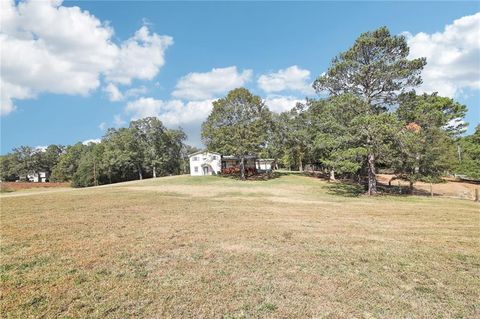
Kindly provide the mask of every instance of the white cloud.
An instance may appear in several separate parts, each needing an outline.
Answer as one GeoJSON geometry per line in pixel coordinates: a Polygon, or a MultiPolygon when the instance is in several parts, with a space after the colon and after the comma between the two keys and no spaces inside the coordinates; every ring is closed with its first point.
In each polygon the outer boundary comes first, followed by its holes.
{"type": "Polygon", "coordinates": [[[221,94],[225,93],[230,90],[242,86],[250,80],[252,75],[252,70],[243,70],[241,73],[237,71],[237,66],[230,66],[232,67],[220,68],[213,68],[211,71],[203,73],[190,73],[180,79],[177,84],[175,89],[172,94],[173,97],[189,100],[205,100],[214,98],[221,94]]]}
{"type": "Polygon", "coordinates": [[[124,96],[123,95],[116,85],[109,83],[104,89],[104,90],[108,95],[109,100],[113,102],[115,101],[119,101],[123,100],[124,96]]]}
{"type": "Polygon", "coordinates": [[[140,95],[144,94],[148,92],[148,90],[145,86],[141,86],[139,87],[131,88],[127,90],[126,91],[124,95],[126,97],[136,97],[140,95]]]}
{"type": "Polygon", "coordinates": [[[405,32],[410,50],[410,58],[427,57],[427,64],[422,73],[423,83],[419,90],[421,92],[426,92],[430,93],[436,91],[443,96],[453,97],[461,93],[463,89],[480,89],[480,12],[470,16],[466,16],[456,20],[452,24],[445,26],[444,31],[431,34],[421,33],[414,35],[405,32]]]}
{"type": "Polygon", "coordinates": [[[206,119],[211,112],[213,100],[193,101],[185,102],[178,100],[172,100],[166,101],[154,99],[155,98],[141,98],[128,103],[125,110],[131,117],[131,119],[136,119],[153,116],[157,117],[166,125],[170,127],[195,123],[200,123],[206,119]]]}
{"type": "Polygon", "coordinates": [[[279,113],[291,110],[297,103],[305,103],[306,101],[302,99],[298,99],[297,97],[289,96],[268,96],[264,101],[270,110],[274,112],[279,113]]]}
{"type": "Polygon", "coordinates": [[[160,36],[155,33],[151,34],[147,26],[142,26],[133,37],[122,43],[115,61],[115,67],[111,68],[106,71],[106,78],[110,81],[123,84],[130,84],[132,79],[151,80],[156,76],[160,68],[165,63],[164,56],[164,52],[169,46],[173,44],[173,38],[166,36],[160,36]]]}
{"type": "Polygon", "coordinates": [[[305,69],[300,69],[296,64],[285,69],[282,69],[277,72],[268,74],[264,74],[259,77],[257,82],[259,87],[264,91],[268,93],[278,92],[285,91],[295,91],[300,92],[306,94],[310,94],[315,93],[311,85],[310,76],[310,71],[305,69]]]}
{"type": "Polygon", "coordinates": [[[82,142],[83,145],[88,145],[94,143],[92,144],[97,144],[101,142],[101,139],[99,138],[95,139],[89,139],[82,142]]]}
{"type": "Polygon", "coordinates": [[[15,4],[13,0],[0,2],[1,16],[0,48],[2,48],[1,63],[1,115],[9,114],[15,108],[13,100],[32,98],[43,92],[78,95],[86,95],[100,86],[100,78],[104,75],[109,82],[127,84],[133,79],[150,80],[158,73],[159,69],[164,63],[164,51],[173,42],[171,37],[151,34],[146,26],[139,29],[133,37],[118,45],[113,42],[114,30],[106,23],[101,21],[87,11],[83,11],[78,7],[66,7],[61,5],[62,1],[26,1],[15,4]]]}
{"type": "Polygon", "coordinates": [[[102,90],[107,93],[109,100],[113,102],[121,101],[128,98],[137,97],[148,92],[147,87],[143,86],[127,89],[123,94],[120,90],[115,84],[111,83],[110,83],[102,90]]]}

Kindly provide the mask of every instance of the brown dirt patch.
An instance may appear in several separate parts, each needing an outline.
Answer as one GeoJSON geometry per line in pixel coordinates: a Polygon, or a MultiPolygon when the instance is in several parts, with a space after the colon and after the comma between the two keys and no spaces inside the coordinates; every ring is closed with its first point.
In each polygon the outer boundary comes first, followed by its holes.
{"type": "MultiPolygon", "coordinates": [[[[458,198],[470,199],[474,199],[475,193],[475,189],[478,189],[480,193],[480,185],[478,184],[458,181],[451,179],[445,179],[445,183],[436,183],[432,185],[433,192],[435,196],[444,196],[458,198]]],[[[430,183],[416,182],[414,185],[414,192],[417,192],[417,194],[430,194],[430,183]]],[[[388,181],[393,177],[393,175],[385,174],[379,174],[377,175],[379,183],[384,185],[388,185],[388,181]]],[[[398,186],[399,182],[402,187],[408,188],[409,184],[408,181],[398,180],[392,181],[392,186],[398,186]]]]}

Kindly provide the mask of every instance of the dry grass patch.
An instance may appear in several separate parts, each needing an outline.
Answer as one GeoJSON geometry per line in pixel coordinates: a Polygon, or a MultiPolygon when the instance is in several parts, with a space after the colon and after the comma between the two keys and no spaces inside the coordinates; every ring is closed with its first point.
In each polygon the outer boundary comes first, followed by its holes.
{"type": "Polygon", "coordinates": [[[383,197],[379,198],[333,196],[324,181],[298,176],[286,176],[265,182],[243,182],[218,178],[200,178],[178,177],[128,183],[111,187],[20,197],[2,197],[1,234],[1,311],[4,318],[42,317],[143,318],[338,318],[352,317],[397,318],[475,318],[480,314],[479,205],[472,202],[444,199],[383,197]]]}

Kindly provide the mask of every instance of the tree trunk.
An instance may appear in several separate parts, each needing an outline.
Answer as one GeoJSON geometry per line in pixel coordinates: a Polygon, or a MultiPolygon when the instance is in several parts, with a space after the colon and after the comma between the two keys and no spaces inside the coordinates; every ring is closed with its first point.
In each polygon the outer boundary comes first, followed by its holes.
{"type": "Polygon", "coordinates": [[[367,156],[367,160],[368,180],[368,195],[373,195],[377,194],[377,184],[375,170],[375,157],[373,153],[369,153],[367,156]]]}
{"type": "Polygon", "coordinates": [[[139,176],[139,180],[142,180],[143,178],[141,167],[142,166],[138,165],[137,166],[139,176]]]}
{"type": "Polygon", "coordinates": [[[417,174],[419,173],[420,169],[419,165],[418,164],[420,160],[420,156],[417,154],[415,157],[417,165],[414,168],[414,173],[417,174]]]}
{"type": "Polygon", "coordinates": [[[390,178],[389,182],[389,186],[393,185],[392,184],[392,181],[396,180],[398,178],[396,176],[392,176],[394,177],[390,178]]]}
{"type": "Polygon", "coordinates": [[[241,179],[243,180],[247,179],[245,177],[245,168],[244,157],[242,154],[241,158],[240,167],[241,179]]]}
{"type": "Polygon", "coordinates": [[[413,195],[414,191],[414,183],[413,181],[409,181],[409,185],[410,193],[411,194],[413,195]]]}
{"type": "Polygon", "coordinates": [[[299,171],[302,172],[303,172],[303,157],[301,156],[299,156],[299,171]]]}
{"type": "Polygon", "coordinates": [[[96,169],[96,163],[94,160],[93,165],[93,173],[94,185],[97,186],[98,186],[97,178],[96,169]]]}
{"type": "Polygon", "coordinates": [[[329,181],[333,181],[337,180],[335,178],[335,171],[336,170],[332,169],[331,168],[330,173],[329,181]]]}
{"type": "Polygon", "coordinates": [[[154,163],[153,166],[153,178],[154,178],[158,177],[156,175],[156,167],[154,163]]]}

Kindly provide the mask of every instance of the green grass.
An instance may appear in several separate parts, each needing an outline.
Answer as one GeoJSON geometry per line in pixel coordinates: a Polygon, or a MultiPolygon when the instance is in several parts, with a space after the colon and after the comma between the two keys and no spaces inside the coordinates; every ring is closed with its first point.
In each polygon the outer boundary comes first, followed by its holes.
{"type": "Polygon", "coordinates": [[[0,276],[2,283],[0,306],[2,318],[44,317],[49,318],[403,318],[475,318],[479,316],[480,274],[480,206],[474,202],[442,198],[396,196],[364,197],[355,186],[332,183],[297,175],[284,175],[267,181],[243,182],[225,178],[180,176],[125,183],[112,186],[57,192],[27,193],[21,196],[1,195],[0,246],[1,259],[0,276]]]}

